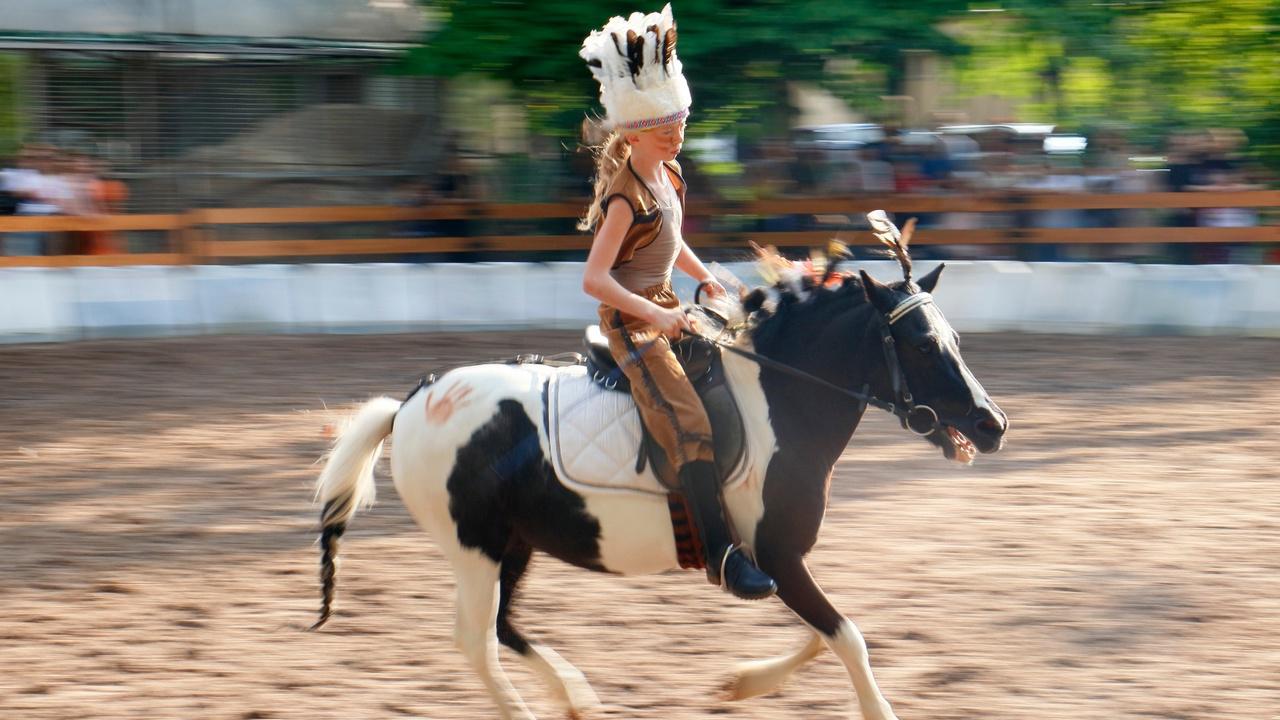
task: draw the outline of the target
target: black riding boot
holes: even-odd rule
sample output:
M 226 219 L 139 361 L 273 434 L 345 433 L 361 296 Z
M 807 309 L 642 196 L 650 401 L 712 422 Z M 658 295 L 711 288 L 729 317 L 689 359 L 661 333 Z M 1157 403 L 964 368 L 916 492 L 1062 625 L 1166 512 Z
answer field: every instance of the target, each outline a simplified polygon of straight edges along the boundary
M 718 472 L 713 463 L 706 461 L 693 461 L 685 465 L 679 472 L 680 483 L 700 532 L 709 582 L 722 586 L 742 599 L 763 599 L 771 596 L 778 590 L 775 581 L 755 566 L 741 550 L 733 546 L 721 504 Z

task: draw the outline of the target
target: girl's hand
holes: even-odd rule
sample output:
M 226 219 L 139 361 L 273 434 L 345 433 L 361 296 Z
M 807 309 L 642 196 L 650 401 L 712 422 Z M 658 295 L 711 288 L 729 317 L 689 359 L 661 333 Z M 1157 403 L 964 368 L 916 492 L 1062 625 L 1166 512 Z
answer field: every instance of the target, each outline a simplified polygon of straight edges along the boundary
M 678 339 L 684 331 L 693 332 L 694 329 L 690 319 L 681 308 L 665 308 L 654 305 L 654 312 L 649 322 L 664 335 L 671 339 Z
M 720 299 L 726 296 L 727 292 L 721 283 L 713 278 L 708 278 L 700 283 L 698 287 L 708 299 Z

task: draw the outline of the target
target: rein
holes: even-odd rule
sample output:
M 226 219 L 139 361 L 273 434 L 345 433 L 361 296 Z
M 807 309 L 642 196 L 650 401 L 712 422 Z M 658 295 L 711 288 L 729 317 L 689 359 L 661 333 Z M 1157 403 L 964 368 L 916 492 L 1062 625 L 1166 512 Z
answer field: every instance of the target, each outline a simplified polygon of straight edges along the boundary
M 885 402 L 869 393 L 869 384 L 864 384 L 861 391 L 854 391 L 835 384 L 811 374 L 754 352 L 745 350 L 719 339 L 696 335 L 695 337 L 782 373 L 806 380 L 858 401 L 861 409 L 869 405 L 891 413 L 899 418 L 903 427 L 921 436 L 944 430 L 935 410 L 926 405 L 916 404 L 910 391 L 906 384 L 896 352 L 896 342 L 891 332 L 891 326 L 915 308 L 932 303 L 932 298 L 928 292 L 918 292 L 905 299 L 890 311 L 887 318 L 881 316 L 879 329 L 882 340 L 882 347 L 895 398 L 894 403 Z

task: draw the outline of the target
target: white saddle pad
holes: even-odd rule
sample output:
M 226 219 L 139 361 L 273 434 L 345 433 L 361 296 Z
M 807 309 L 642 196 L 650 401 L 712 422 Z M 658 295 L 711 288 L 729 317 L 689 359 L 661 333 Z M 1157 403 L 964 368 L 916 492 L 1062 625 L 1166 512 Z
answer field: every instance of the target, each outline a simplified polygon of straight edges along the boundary
M 552 376 L 548 390 L 548 436 L 553 467 L 562 482 L 571 487 L 593 492 L 605 490 L 665 495 L 667 491 L 652 472 L 647 461 L 642 472 L 636 473 L 637 458 L 642 437 L 642 429 L 636 407 L 629 393 L 604 390 L 590 379 L 584 366 L 562 368 Z

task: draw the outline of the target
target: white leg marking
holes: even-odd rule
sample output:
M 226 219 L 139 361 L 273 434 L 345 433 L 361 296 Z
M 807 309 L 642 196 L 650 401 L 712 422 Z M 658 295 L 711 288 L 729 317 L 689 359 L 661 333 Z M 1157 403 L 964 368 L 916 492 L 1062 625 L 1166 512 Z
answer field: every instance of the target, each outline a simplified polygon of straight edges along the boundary
M 769 693 L 781 686 L 795 670 L 814 658 L 825 648 L 820 633 L 811 632 L 806 644 L 793 653 L 772 658 L 742 663 L 734 668 L 734 677 L 725 686 L 726 700 L 739 700 L 762 695 Z
M 851 678 L 860 708 L 864 720 L 898 720 L 888 703 L 881 694 L 872 675 L 867 647 L 864 638 L 855 624 L 846 618 L 842 623 L 833 637 L 826 638 L 827 643 L 845 666 Z
M 452 558 L 457 580 L 457 601 L 455 633 L 455 643 L 478 675 L 496 704 L 502 720 L 536 720 L 502 670 L 499 663 L 496 630 L 498 599 L 499 565 L 478 551 L 464 549 L 456 553 Z
M 530 643 L 528 655 L 520 655 L 521 659 L 543 680 L 556 700 L 564 705 L 570 717 L 575 717 L 601 704 L 598 697 L 580 670 L 566 661 L 551 648 Z

